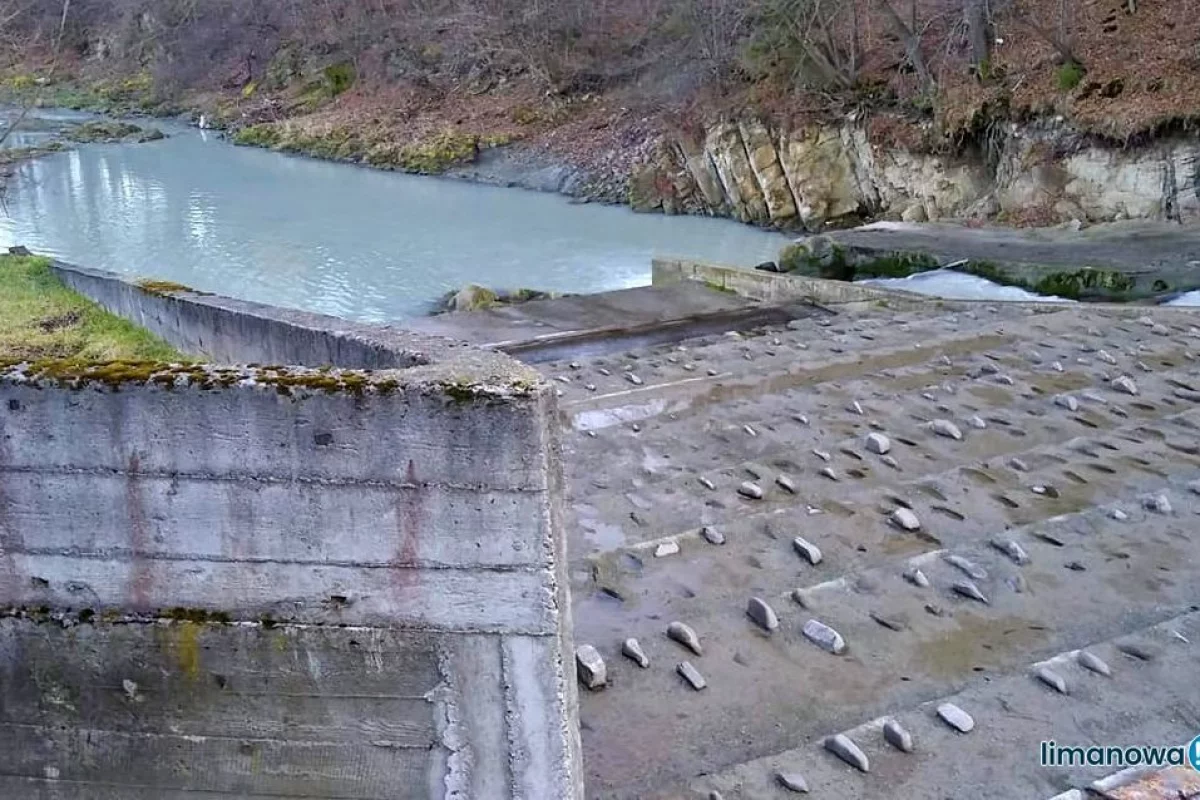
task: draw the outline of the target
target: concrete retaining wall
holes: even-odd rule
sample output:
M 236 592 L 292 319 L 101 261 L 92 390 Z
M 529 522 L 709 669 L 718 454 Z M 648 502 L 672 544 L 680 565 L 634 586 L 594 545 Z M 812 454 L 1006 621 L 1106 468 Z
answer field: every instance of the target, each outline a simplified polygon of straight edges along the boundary
M 410 369 L 355 372 L 298 369 L 36 365 L 0 371 L 0 743 L 0 797 L 106 800 L 210 798 L 582 798 L 569 602 L 561 513 L 561 469 L 552 390 L 507 357 L 440 344 L 396 351 L 357 332 L 312 328 L 311 338 L 288 342 L 299 318 L 218 298 L 162 296 L 72 270 L 68 282 L 177 342 L 193 341 L 229 359 L 422 363 Z
M 133 283 L 113 273 L 53 261 L 52 268 L 62 282 L 113 313 L 130 320 L 156 334 L 180 350 L 221 363 L 288 365 L 319 367 L 329 365 L 355 369 L 402 368 L 436 361 L 438 351 L 447 345 L 434 339 L 387 327 L 356 323 L 333 317 L 197 292 L 168 284 Z
M 696 280 L 713 287 L 767 303 L 781 303 L 807 300 L 826 306 L 843 306 L 859 303 L 872 303 L 883 300 L 892 304 L 907 302 L 924 302 L 920 296 L 898 291 L 880 289 L 851 283 L 761 271 L 685 259 L 662 258 L 653 260 L 652 268 L 653 285 L 664 285 L 682 280 Z

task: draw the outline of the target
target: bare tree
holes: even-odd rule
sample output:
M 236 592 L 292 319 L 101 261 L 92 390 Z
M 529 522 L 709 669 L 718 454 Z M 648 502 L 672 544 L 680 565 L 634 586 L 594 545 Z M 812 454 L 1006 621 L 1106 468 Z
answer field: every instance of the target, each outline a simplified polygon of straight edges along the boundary
M 902 43 L 905 49 L 906 60 L 912 67 L 917 76 L 922 92 L 927 93 L 934 89 L 934 78 L 922 52 L 922 38 L 923 28 L 918 24 L 915 1 L 911 6 L 911 20 L 907 23 L 889 0 L 875 0 L 875 4 L 879 8 Z
M 1065 63 L 1082 64 L 1073 47 L 1071 0 L 1057 0 L 1056 11 L 1056 18 L 1052 26 L 1048 26 L 1028 13 L 1020 0 L 1013 0 L 1012 13 L 1015 20 L 1054 48 Z

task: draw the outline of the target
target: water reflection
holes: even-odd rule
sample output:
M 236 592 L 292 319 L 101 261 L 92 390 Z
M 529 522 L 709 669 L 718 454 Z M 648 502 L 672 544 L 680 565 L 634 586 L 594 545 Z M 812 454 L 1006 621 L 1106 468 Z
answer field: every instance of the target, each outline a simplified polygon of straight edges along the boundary
M 369 320 L 395 319 L 423 312 L 437 295 L 468 282 L 569 292 L 589 292 L 645 284 L 653 254 L 677 254 L 747 265 L 774 257 L 784 237 L 721 220 L 636 215 L 624 209 L 574 205 L 557 196 L 372 171 L 232 147 L 210 134 L 170 127 L 171 139 L 139 145 L 95 145 L 45 157 L 20 167 L 8 194 L 8 215 L 0 219 L 0 246 L 19 244 L 74 262 L 131 275 L 150 276 L 249 299 Z

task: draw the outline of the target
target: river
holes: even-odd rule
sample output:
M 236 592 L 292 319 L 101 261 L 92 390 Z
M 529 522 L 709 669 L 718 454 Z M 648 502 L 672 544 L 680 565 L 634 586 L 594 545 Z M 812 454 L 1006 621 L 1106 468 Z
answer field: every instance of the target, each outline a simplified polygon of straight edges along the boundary
M 530 288 L 579 294 L 649 284 L 651 258 L 656 254 L 684 256 L 748 266 L 775 258 L 786 237 L 721 219 L 636 214 L 624 208 L 577 204 L 557 195 L 379 171 L 232 146 L 212 133 L 163 123 L 171 138 L 142 145 L 86 145 L 21 165 L 10 184 L 0 224 L 0 246 L 19 245 L 75 263 L 129 275 L 166 280 L 225 295 L 367 321 L 396 320 L 425 313 L 441 294 L 471 282 L 502 288 Z M 39 114 L 40 118 L 71 119 L 66 111 Z M 23 145 L 38 143 L 38 134 L 14 142 Z

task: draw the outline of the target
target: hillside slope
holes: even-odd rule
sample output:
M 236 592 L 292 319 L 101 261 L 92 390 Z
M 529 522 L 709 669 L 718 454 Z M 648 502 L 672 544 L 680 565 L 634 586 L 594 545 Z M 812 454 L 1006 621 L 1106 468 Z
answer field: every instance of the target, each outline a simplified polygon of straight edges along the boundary
M 920 151 L 952 152 L 988 145 L 1004 122 L 1059 118 L 1076 131 L 1121 143 L 1189 127 L 1200 115 L 1200 9 L 1193 0 L 830 0 L 564 0 L 552 4 L 514 0 L 350 0 L 335 4 L 306 0 L 214 0 L 200 5 L 180 0 L 37 0 L 11 18 L 3 32 L 9 93 L 42 95 L 48 102 L 161 111 L 195 109 L 215 124 L 241 129 L 241 142 L 431 174 L 482 161 L 474 177 L 527 184 L 521 174 L 557 164 L 568 168 L 548 185 L 584 197 L 624 201 L 634 166 L 652 159 L 659 139 L 701 132 L 716 120 L 757 118 L 782 131 L 814 123 L 868 118 L 874 139 Z

